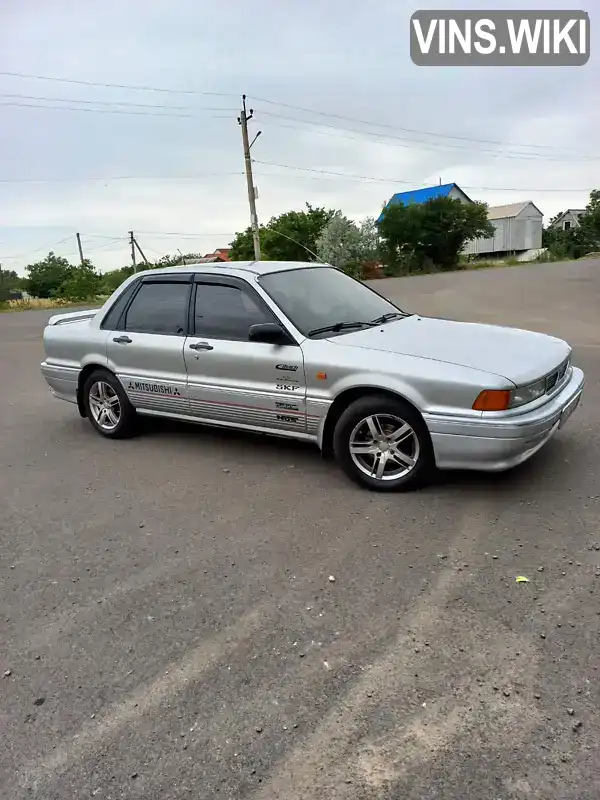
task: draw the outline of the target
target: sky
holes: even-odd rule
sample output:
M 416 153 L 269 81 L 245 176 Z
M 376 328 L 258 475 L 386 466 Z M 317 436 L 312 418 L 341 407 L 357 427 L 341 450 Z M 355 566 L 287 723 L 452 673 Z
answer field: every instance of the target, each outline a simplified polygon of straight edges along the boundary
M 594 14 L 591 7 L 592 55 L 583 67 L 417 67 L 409 59 L 409 19 L 416 9 L 519 9 L 521 2 L 436 2 L 275 0 L 135 0 L 74 3 L 67 0 L 4 0 L 0 5 L 0 264 L 19 272 L 51 250 L 77 261 L 76 232 L 80 232 L 85 253 L 101 271 L 129 264 L 127 234 L 132 229 L 149 260 L 177 251 L 206 253 L 226 245 L 250 223 L 238 116 L 243 92 L 254 111 L 249 134 L 262 133 L 252 148 L 260 221 L 306 204 L 338 208 L 355 220 L 377 215 L 394 192 L 454 181 L 473 199 L 495 205 L 532 199 L 547 220 L 562 209 L 585 207 L 590 189 L 600 187 L 600 59 L 594 52 Z M 529 0 L 527 8 L 585 9 L 583 2 Z

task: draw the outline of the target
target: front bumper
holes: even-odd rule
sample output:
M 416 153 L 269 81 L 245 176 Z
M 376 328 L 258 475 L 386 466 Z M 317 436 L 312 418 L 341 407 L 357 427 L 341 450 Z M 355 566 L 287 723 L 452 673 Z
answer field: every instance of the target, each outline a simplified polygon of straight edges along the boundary
M 557 395 L 532 411 L 500 418 L 464 418 L 436 415 L 424 415 L 431 435 L 436 463 L 440 469 L 469 469 L 487 471 L 501 471 L 510 469 L 525 461 L 541 449 L 564 423 L 579 404 L 585 381 L 583 371 L 574 367 L 570 379 Z

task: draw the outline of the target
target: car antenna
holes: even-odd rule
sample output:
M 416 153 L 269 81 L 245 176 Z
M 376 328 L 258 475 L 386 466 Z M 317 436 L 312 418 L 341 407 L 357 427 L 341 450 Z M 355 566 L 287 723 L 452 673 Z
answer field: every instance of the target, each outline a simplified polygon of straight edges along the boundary
M 273 228 L 271 231 L 293 242 L 304 249 L 313 256 L 319 261 L 321 260 L 319 256 L 309 248 L 300 242 L 289 236 Z

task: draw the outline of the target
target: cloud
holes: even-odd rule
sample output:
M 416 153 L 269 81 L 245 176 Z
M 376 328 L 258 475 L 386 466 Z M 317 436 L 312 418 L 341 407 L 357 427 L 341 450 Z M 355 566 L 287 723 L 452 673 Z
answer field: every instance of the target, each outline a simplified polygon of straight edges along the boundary
M 600 74 L 597 56 L 580 68 L 416 68 L 408 54 L 408 18 L 419 7 L 452 7 L 452 3 L 404 3 L 382 0 L 375 6 L 348 2 L 274 4 L 268 0 L 233 0 L 219 4 L 191 0 L 118 3 L 112 0 L 93 6 L 58 0 L 50 5 L 34 0 L 26 5 L 9 2 L 3 10 L 0 38 L 3 71 L 70 78 L 85 82 L 185 89 L 207 94 L 139 91 L 0 75 L 0 259 L 8 266 L 23 269 L 30 253 L 80 231 L 89 250 L 103 241 L 88 234 L 118 238 L 136 229 L 142 244 L 155 253 L 210 249 L 229 243 L 232 233 L 248 226 L 248 212 L 237 111 L 243 91 L 256 110 L 251 129 L 263 131 L 253 150 L 255 164 L 261 220 L 308 202 L 341 208 L 354 218 L 377 214 L 383 202 L 396 191 L 439 181 L 457 181 L 471 197 L 495 204 L 531 198 L 548 217 L 565 207 L 583 207 L 589 189 L 600 185 L 598 81 Z M 107 241 L 92 257 L 101 268 L 119 266 L 127 260 L 126 241 Z M 545 0 L 528 6 L 544 8 L 578 4 Z M 382 180 L 351 180 L 328 174 L 338 172 Z M 57 247 L 57 252 L 76 252 L 74 238 Z M 499 4 L 479 1 L 461 7 L 494 8 Z M 193 238 L 165 236 L 164 231 L 194 234 Z

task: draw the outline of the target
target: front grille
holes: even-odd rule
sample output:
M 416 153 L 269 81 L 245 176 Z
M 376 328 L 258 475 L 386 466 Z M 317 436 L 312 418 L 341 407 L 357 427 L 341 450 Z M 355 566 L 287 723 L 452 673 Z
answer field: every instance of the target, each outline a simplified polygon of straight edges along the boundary
M 558 368 L 545 377 L 545 390 L 546 394 L 550 393 L 564 381 L 570 364 L 570 355 Z

